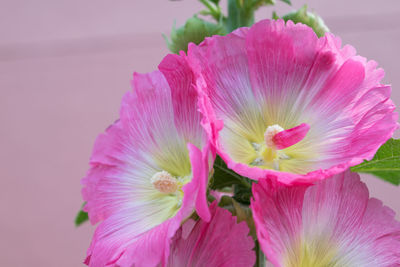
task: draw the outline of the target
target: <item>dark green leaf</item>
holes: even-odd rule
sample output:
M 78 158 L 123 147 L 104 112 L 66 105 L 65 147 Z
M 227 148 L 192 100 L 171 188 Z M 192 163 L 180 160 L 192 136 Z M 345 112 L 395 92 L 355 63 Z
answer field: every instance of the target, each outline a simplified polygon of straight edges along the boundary
M 239 184 L 243 186 L 244 187 L 251 188 L 251 183 L 249 179 L 241 176 L 233 171 L 227 167 L 224 161 L 218 156 L 217 156 L 214 163 L 214 168 L 213 181 L 211 187 L 211 189 L 222 189 L 226 187 L 231 187 L 232 185 Z
M 386 143 L 379 148 L 373 159 L 369 161 L 365 161 L 358 165 L 351 168 L 353 172 L 367 173 L 372 174 L 384 180 L 396 185 L 400 185 L 400 139 L 389 139 Z
M 248 187 L 240 185 L 235 185 L 234 188 L 234 194 L 233 198 L 238 202 L 246 205 L 250 205 L 250 199 L 252 195 L 251 189 Z
M 234 192 L 234 199 L 239 202 L 246 205 L 250 204 L 251 191 L 252 183 L 253 181 L 236 173 L 227 167 L 224 161 L 218 156 L 217 157 L 214 163 L 214 168 L 213 181 L 210 189 L 217 190 L 221 190 L 225 188 L 233 186 Z
M 78 213 L 75 219 L 75 226 L 77 227 L 84 223 L 85 222 L 89 220 L 87 212 L 85 212 L 81 209 Z M 82 207 L 85 205 L 84 203 Z

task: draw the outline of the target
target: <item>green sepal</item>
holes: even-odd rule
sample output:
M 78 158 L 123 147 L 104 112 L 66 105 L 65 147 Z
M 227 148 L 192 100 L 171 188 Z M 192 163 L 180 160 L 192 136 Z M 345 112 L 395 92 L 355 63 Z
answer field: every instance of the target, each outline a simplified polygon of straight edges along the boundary
M 351 171 L 355 172 L 372 174 L 382 179 L 395 185 L 400 185 L 400 139 L 390 139 L 380 147 L 375 155 L 372 160 L 364 162 L 356 166 L 351 167 Z
M 189 19 L 188 19 L 184 26 L 177 29 L 173 27 L 170 37 L 170 40 L 164 36 L 164 37 L 171 52 L 178 53 L 182 50 L 187 53 L 188 44 L 191 42 L 198 44 L 200 43 L 207 37 L 215 35 L 223 35 L 227 33 L 224 27 L 220 22 L 220 24 L 210 23 L 195 16 Z
M 252 4 L 255 9 L 257 9 L 262 6 L 269 5 L 275 5 L 275 0 L 252 0 L 253 4 Z
M 280 18 L 275 11 L 272 13 L 272 18 L 273 20 L 277 20 L 280 19 Z
M 307 5 L 304 5 L 302 8 L 297 11 L 293 12 L 290 13 L 282 17 L 285 21 L 291 20 L 295 23 L 302 23 L 312 28 L 317 35 L 319 37 L 320 37 L 324 36 L 326 32 L 329 32 L 329 30 L 320 16 L 316 15 L 315 13 L 309 12 L 307 10 Z
M 293 5 L 292 4 L 290 0 L 280 0 L 283 2 L 289 5 Z

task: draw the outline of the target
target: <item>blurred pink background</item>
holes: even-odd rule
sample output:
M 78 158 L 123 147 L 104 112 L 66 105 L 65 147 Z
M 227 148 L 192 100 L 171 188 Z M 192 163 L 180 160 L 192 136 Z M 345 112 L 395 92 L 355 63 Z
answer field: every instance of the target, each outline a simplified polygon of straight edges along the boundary
M 129 88 L 132 71 L 146 72 L 153 70 L 168 51 L 161 34 L 168 34 L 175 19 L 179 26 L 202 6 L 196 1 L 139 0 L 35 0 L 2 0 L 0 11 L 0 137 L 0 215 L 0 261 L 2 266 L 81 266 L 94 228 L 87 223 L 78 229 L 74 227 L 73 220 L 82 203 L 80 180 L 86 173 L 93 143 L 97 135 L 118 117 L 120 99 Z M 360 55 L 377 60 L 386 71 L 385 82 L 393 84 L 393 100 L 400 105 L 400 52 L 400 0 L 372 1 L 361 0 L 309 1 L 292 0 L 296 9 L 306 3 L 325 19 L 326 23 L 334 33 L 342 37 L 344 43 L 349 43 L 356 47 Z M 381 199 L 400 214 L 400 187 L 396 187 L 372 177 L 364 176 L 372 195 Z M 275 8 L 264 8 L 257 13 L 258 19 L 270 17 L 273 9 L 281 16 L 293 8 L 279 2 Z

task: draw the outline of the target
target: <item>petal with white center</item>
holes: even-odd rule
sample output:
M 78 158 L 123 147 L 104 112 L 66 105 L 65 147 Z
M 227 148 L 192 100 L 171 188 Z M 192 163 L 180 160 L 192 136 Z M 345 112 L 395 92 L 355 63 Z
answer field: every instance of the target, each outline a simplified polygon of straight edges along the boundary
M 376 199 L 370 198 L 367 187 L 360 180 L 358 174 L 347 171 L 309 186 L 303 185 L 289 187 L 276 181 L 276 177 L 269 179 L 263 179 L 253 186 L 254 199 L 251 204 L 255 221 L 259 241 L 269 260 L 276 266 L 296 267 L 301 266 L 330 266 L 334 267 L 345 266 L 353 267 L 364 266 L 368 267 L 378 266 L 387 267 L 400 265 L 400 223 L 394 219 L 394 212 Z

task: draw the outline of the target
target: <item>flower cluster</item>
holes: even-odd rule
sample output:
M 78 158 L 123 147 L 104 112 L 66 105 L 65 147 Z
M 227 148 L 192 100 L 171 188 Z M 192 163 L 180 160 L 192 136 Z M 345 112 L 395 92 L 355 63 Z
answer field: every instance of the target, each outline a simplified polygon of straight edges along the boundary
M 376 199 L 369 197 L 368 189 L 349 168 L 373 157 L 379 147 L 389 139 L 397 128 L 398 115 L 390 98 L 391 87 L 380 83 L 384 73 L 375 63 L 357 55 L 353 46 L 341 46 L 341 41 L 330 33 L 320 38 L 308 26 L 282 21 L 264 20 L 249 28 L 240 28 L 225 36 L 210 37 L 198 45 L 190 44 L 187 54 L 167 55 L 153 73 L 133 75 L 133 91 L 124 95 L 119 119 L 97 138 L 90 162 L 91 168 L 82 182 L 85 207 L 93 224 L 98 223 L 85 263 L 91 266 L 253 266 L 256 260 L 255 239 L 271 263 L 278 266 L 400 266 L 400 223 L 394 220 L 394 212 Z M 214 176 L 213 162 L 217 155 L 223 159 L 229 171 L 252 180 L 252 195 L 250 207 L 256 234 L 252 237 L 247 222 L 237 222 L 236 218 L 210 198 L 219 194 L 208 188 Z

